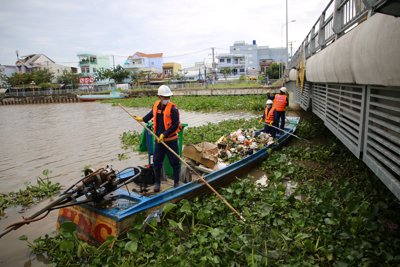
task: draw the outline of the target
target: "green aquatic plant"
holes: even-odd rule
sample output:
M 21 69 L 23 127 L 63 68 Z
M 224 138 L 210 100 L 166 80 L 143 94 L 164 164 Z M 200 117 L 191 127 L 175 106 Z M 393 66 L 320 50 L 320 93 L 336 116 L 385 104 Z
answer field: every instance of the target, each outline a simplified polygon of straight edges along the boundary
M 74 226 L 62 226 L 62 231 L 56 235 L 40 237 L 29 244 L 35 254 L 42 254 L 58 266 L 396 266 L 400 265 L 400 202 L 363 163 L 353 156 L 337 139 L 329 134 L 322 143 L 311 138 L 310 142 L 304 142 L 294 139 L 281 149 L 275 150 L 261 163 L 261 167 L 267 174 L 269 182 L 267 187 L 257 187 L 250 179 L 239 179 L 225 188 L 218 190 L 224 198 L 246 218 L 246 224 L 239 221 L 214 194 L 164 206 L 160 222 L 153 220 L 143 224 L 143 216 L 134 223 L 126 235 L 116 239 L 112 236 L 99 248 L 93 247 L 77 239 Z M 211 142 L 216 139 L 219 134 L 209 133 L 208 137 Z M 212 126 L 204 126 L 207 131 L 218 131 Z M 288 194 L 288 181 L 292 182 L 293 187 Z
M 160 224 L 155 220 L 149 222 L 146 227 L 139 221 L 133 226 L 126 236 L 119 239 L 111 237 L 99 248 L 92 247 L 77 239 L 73 227 L 62 227 L 68 229 L 53 237 L 45 236 L 34 241 L 30 246 L 36 254 L 45 253 L 50 260 L 58 265 L 79 266 L 85 265 L 92 266 L 193 266 L 204 265 L 233 266 L 259 266 L 263 265 L 278 266 L 354 266 L 359 265 L 376 266 L 384 262 L 388 267 L 400 263 L 400 258 L 396 253 L 400 247 L 400 234 L 387 227 L 387 221 L 399 220 L 399 214 L 390 209 L 399 210 L 399 203 L 390 206 L 383 204 L 392 202 L 394 197 L 382 197 L 378 193 L 358 192 L 348 183 L 341 181 L 337 184 L 337 190 L 333 190 L 330 182 L 305 183 L 295 193 L 307 194 L 306 200 L 298 200 L 292 196 L 286 196 L 284 187 L 277 181 L 273 182 L 266 188 L 260 189 L 248 180 L 240 180 L 219 192 L 234 206 L 237 207 L 246 219 L 246 223 L 242 223 L 213 195 L 193 200 L 183 200 L 176 204 L 169 204 L 164 207 Z M 375 186 L 374 176 L 364 182 L 371 186 Z M 111 246 L 109 250 L 104 250 L 104 246 Z M 377 191 L 384 190 L 381 185 Z
M 244 95 L 240 96 L 174 96 L 172 100 L 179 108 L 179 109 L 191 111 L 230 111 L 234 110 L 236 111 L 259 112 L 265 109 L 265 103 L 267 99 L 266 95 Z M 125 99 L 107 100 L 103 102 L 107 103 L 111 103 L 115 105 L 121 104 L 127 107 L 151 107 L 157 99 L 156 97 L 137 97 L 133 98 Z
M 310 116 L 306 119 L 302 119 L 299 124 L 296 130 L 296 134 L 301 137 L 306 139 L 313 138 L 318 138 L 327 136 L 331 136 L 329 131 L 325 126 L 322 120 L 320 120 L 317 116 L 313 115 L 307 115 Z
M 123 132 L 120 136 L 121 144 L 123 149 L 127 150 L 130 149 L 133 151 L 137 151 L 139 147 L 140 137 L 141 139 L 141 134 L 135 131 L 126 131 L 128 132 Z
M 60 191 L 61 186 L 58 182 L 54 183 L 50 181 L 49 176 L 51 172 L 46 168 L 42 173 L 43 177 L 37 177 L 37 185 L 31 185 L 31 183 L 25 183 L 25 188 L 21 189 L 17 192 L 12 192 L 5 194 L 0 194 L 0 214 L 3 214 L 5 209 L 11 206 L 15 206 L 19 205 L 24 206 L 28 206 L 38 202 L 41 200 L 52 196 L 56 193 Z
M 118 160 L 121 161 L 126 160 L 130 158 L 128 154 L 126 153 L 119 153 L 118 155 L 117 153 Z

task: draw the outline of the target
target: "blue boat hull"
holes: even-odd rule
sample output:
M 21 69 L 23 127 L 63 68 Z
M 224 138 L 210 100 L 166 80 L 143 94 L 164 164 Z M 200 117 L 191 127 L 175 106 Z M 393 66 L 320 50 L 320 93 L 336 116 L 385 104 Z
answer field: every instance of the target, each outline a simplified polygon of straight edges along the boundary
M 80 101 L 87 102 L 99 100 L 103 100 L 118 99 L 124 98 L 128 97 L 126 95 L 119 92 L 115 92 L 115 91 L 109 94 L 105 95 L 98 94 L 96 95 L 79 95 L 77 96 Z

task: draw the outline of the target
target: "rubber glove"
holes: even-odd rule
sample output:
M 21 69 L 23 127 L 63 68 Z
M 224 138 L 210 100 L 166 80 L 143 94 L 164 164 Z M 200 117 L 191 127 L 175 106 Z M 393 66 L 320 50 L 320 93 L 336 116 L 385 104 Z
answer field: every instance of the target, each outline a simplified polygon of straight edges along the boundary
M 136 121 L 141 122 L 143 122 L 143 118 L 139 116 L 134 115 L 133 117 Z
M 164 138 L 164 134 L 160 134 L 159 138 L 158 139 L 158 143 L 159 143 L 163 142 Z
M 262 123 L 263 122 L 263 118 L 262 117 L 259 119 L 259 123 Z

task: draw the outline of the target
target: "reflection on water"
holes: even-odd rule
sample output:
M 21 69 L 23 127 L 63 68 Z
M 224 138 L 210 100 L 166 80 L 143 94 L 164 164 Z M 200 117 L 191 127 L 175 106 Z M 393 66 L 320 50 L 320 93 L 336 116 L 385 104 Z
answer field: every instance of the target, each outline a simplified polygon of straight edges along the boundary
M 132 130 L 141 132 L 142 128 L 120 108 L 94 102 L 88 103 L 0 106 L 0 180 L 1 184 L 0 193 L 15 191 L 23 187 L 25 182 L 36 183 L 36 179 L 45 168 L 51 171 L 50 178 L 55 182 L 59 182 L 65 187 L 71 185 L 81 177 L 81 171 L 85 166 L 90 165 L 95 169 L 111 164 L 115 170 L 122 170 L 124 167 L 142 165 L 147 162 L 147 155 L 130 153 L 130 159 L 118 162 L 117 155 L 126 151 L 122 150 L 119 137 L 122 132 Z M 0 239 L 0 266 L 22 266 L 29 258 L 29 251 L 25 243 L 17 240 L 20 235 L 25 234 L 32 240 L 42 234 L 52 232 L 55 228 L 57 212 L 52 212 L 47 218 L 38 223 L 23 227 L 7 235 Z M 208 114 L 181 110 L 181 121 L 191 126 L 197 126 L 210 122 L 219 122 L 223 120 L 249 117 L 254 115 L 243 113 L 228 114 L 224 113 L 216 113 Z M 9 209 L 6 216 L 0 219 L 0 232 L 9 224 L 20 219 L 15 209 Z M 137 108 L 128 110 L 133 114 L 144 116 L 151 108 Z M 28 262 L 28 266 L 42 266 L 43 264 L 36 261 Z M 38 206 L 28 210 L 26 214 L 30 215 Z

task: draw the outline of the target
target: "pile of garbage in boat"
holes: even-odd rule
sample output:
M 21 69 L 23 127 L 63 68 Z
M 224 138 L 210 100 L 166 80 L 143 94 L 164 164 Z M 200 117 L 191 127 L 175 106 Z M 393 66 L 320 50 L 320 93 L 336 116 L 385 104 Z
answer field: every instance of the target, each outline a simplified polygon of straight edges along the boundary
M 188 159 L 190 164 L 205 172 L 211 172 L 225 167 L 228 165 L 254 153 L 266 146 L 274 143 L 274 139 L 268 134 L 263 132 L 259 133 L 254 129 L 248 129 L 246 130 L 240 129 L 221 137 L 215 144 L 207 142 L 203 142 L 198 144 L 189 144 L 184 146 L 183 151 L 183 156 Z

